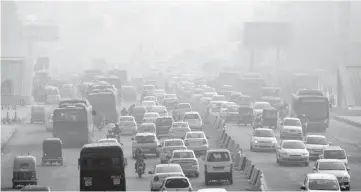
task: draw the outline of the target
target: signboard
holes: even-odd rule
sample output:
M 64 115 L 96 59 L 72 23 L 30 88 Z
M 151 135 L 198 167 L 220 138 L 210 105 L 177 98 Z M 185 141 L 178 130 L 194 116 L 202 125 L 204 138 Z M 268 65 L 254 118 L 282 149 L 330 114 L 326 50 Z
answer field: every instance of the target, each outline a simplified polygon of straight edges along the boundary
M 277 47 L 288 46 L 291 42 L 291 33 L 292 35 L 291 26 L 289 23 L 271 22 L 244 22 L 243 39 L 243 44 L 247 47 Z
M 301 102 L 325 102 L 328 100 L 325 98 L 301 98 Z
M 47 42 L 56 41 L 58 38 L 58 26 L 54 25 L 42 24 L 38 24 L 34 23 L 36 24 L 30 24 L 26 26 L 26 33 L 28 38 L 34 41 Z

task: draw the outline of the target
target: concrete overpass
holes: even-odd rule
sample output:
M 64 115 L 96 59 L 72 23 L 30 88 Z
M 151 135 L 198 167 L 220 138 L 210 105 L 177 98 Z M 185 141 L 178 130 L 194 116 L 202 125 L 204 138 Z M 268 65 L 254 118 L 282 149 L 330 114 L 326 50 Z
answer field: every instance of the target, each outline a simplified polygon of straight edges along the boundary
M 339 107 L 344 109 L 353 110 L 360 110 L 361 112 L 361 65 L 340 65 L 338 66 L 337 75 L 337 102 Z

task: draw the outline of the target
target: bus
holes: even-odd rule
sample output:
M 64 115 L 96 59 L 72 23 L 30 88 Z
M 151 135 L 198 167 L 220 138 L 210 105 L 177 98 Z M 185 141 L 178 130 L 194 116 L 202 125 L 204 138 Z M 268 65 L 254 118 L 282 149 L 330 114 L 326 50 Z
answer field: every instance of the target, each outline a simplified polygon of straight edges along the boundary
M 75 146 L 82 146 L 89 143 L 93 141 L 94 135 L 93 118 L 92 120 L 93 112 L 83 104 L 78 103 L 73 106 L 70 105 L 65 107 L 61 108 L 54 109 L 53 116 L 53 136 L 59 138 L 63 141 L 64 145 Z
M 58 88 L 54 86 L 45 86 L 45 88 L 46 100 L 45 102 L 49 104 L 55 104 L 60 103 L 58 102 L 62 99 L 61 98 L 60 92 Z
M 103 75 L 101 76 L 97 76 L 96 80 L 97 79 L 99 81 L 104 81 L 109 83 L 110 84 L 115 86 L 115 88 L 116 88 L 120 91 L 122 86 L 122 82 L 121 82 L 120 78 L 114 75 L 109 75 L 103 76 Z
M 121 145 L 118 143 L 95 143 L 89 144 L 83 146 L 80 152 L 80 157 L 78 160 L 78 166 L 80 174 L 80 179 L 79 177 L 80 185 L 80 191 L 126 191 L 126 181 L 125 168 L 127 165 L 127 160 L 124 155 Z
M 292 95 L 292 102 L 290 110 L 290 116 L 293 117 L 298 117 L 303 114 L 307 117 L 308 121 L 307 126 L 307 130 L 318 131 L 326 131 L 329 126 L 329 101 L 327 97 L 326 96 L 314 94 L 312 95 L 301 94 L 301 95 L 296 93 Z
M 103 123 L 113 123 L 117 122 L 118 117 L 120 113 L 121 109 L 120 99 L 118 98 L 114 92 L 110 91 L 104 92 L 106 91 L 102 91 L 102 92 L 93 93 L 89 94 L 88 98 L 90 103 L 91 104 L 93 109 L 96 113 L 96 118 L 95 116 L 94 120 L 97 125 L 103 121 L 106 121 Z
M 262 87 L 266 86 L 264 85 L 266 84 L 264 79 L 262 78 L 248 78 L 242 77 L 241 79 L 240 77 L 237 84 L 238 88 L 238 92 L 239 90 L 242 94 L 251 96 L 253 100 L 258 100 L 261 98 L 262 92 Z
M 281 92 L 279 87 L 262 87 L 261 98 L 262 101 L 265 101 L 270 103 L 273 107 L 278 108 L 280 106 L 281 102 Z

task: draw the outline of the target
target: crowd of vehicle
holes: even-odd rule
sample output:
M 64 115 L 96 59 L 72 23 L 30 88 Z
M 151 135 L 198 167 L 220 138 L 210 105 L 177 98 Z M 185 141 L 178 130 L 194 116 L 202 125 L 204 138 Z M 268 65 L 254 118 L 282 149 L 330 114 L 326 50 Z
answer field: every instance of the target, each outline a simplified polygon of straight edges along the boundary
M 332 146 L 324 135 L 310 134 L 310 128 L 316 128 L 323 132 L 328 128 L 328 105 L 324 96 L 319 91 L 302 89 L 296 92 L 291 103 L 281 102 L 278 95 L 271 91 L 271 97 L 261 93 L 278 89 L 267 87 L 262 89 L 259 98 L 253 90 L 249 95 L 239 92 L 234 86 L 225 84 L 213 86 L 209 80 L 202 78 L 196 78 L 191 75 L 172 75 L 166 78 L 171 86 L 166 85 L 165 90 L 157 88 L 157 81 L 145 79 L 140 92 L 139 104 L 133 104 L 127 109 L 122 103 L 122 96 L 132 94 L 125 91 L 118 82 L 116 77 L 104 75 L 96 81 L 82 82 L 80 91 L 84 99 L 67 99 L 59 101 L 59 106 L 50 114 L 45 114 L 46 128 L 52 131 L 54 138 L 44 139 L 42 163 L 58 163 L 62 165 L 61 145 L 82 147 L 78 161 L 80 176 L 80 190 L 101 191 L 113 190 L 126 191 L 126 177 L 124 169 L 128 164 L 128 160 L 124 157 L 124 150 L 131 150 L 135 161 L 134 171 L 140 178 L 145 173 L 147 156 L 153 155 L 159 159 L 159 163 L 149 174 L 153 175 L 150 184 L 150 191 L 193 190 L 189 177 L 198 177 L 203 174 L 207 186 L 213 181 L 226 180 L 233 185 L 232 162 L 232 154 L 226 149 L 209 149 L 209 138 L 203 130 L 209 115 L 219 116 L 228 122 L 240 125 L 251 125 L 254 129 L 250 145 L 251 152 L 267 150 L 275 152 L 276 162 L 281 165 L 288 163 L 309 165 L 310 160 L 316 160 L 312 173 L 307 175 L 301 190 L 350 190 L 350 177 L 346 151 L 339 146 Z M 37 184 L 35 169 L 35 158 L 30 155 L 22 155 L 15 158 L 13 186 L 32 184 Z M 109 130 L 100 141 L 93 141 L 93 134 L 98 130 L 94 128 Z M 125 136 L 130 136 L 133 142 L 131 149 L 124 148 L 120 139 Z M 204 174 L 199 171 L 199 156 L 204 161 L 205 167 Z M 42 119 L 33 111 L 32 122 Z M 321 114 L 313 112 L 315 106 L 320 108 Z M 280 129 L 279 141 L 274 131 Z M 41 107 L 37 106 L 31 109 L 41 111 Z M 249 82 L 252 78 L 243 77 Z M 136 92 L 137 88 L 129 89 Z M 91 73 L 86 73 L 88 79 Z M 325 113 L 324 103 L 327 108 Z

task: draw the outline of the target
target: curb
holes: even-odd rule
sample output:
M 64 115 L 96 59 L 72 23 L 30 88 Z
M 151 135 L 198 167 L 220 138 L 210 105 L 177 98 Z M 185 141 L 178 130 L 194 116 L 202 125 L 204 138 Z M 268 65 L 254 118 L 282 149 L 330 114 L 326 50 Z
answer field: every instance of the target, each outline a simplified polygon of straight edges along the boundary
M 345 118 L 343 118 L 339 116 L 334 116 L 333 119 L 337 120 L 337 121 L 345 123 L 356 127 L 361 128 L 361 124 L 357 122 L 352 121 Z
M 7 139 L 6 141 L 1 141 L 1 152 L 3 152 L 3 151 L 9 142 L 15 134 L 17 130 L 16 127 L 11 128 L 13 129 L 10 135 Z M 14 126 L 13 124 L 12 126 Z

